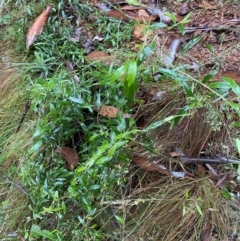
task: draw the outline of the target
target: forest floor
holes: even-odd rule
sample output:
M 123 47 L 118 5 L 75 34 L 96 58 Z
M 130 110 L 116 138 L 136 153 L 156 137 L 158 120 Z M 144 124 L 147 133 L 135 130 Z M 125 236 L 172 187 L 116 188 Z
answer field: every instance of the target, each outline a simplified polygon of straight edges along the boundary
M 73 1 L 67 0 L 36 3 L 18 0 L 14 2 L 7 1 L 0 4 L 0 57 L 0 235 L 2 240 L 108 240 L 112 241 L 119 240 L 167 240 L 240 241 L 240 194 L 240 104 L 240 3 L 233 1 L 200 0 L 196 1 L 162 1 L 112 0 Z M 16 4 L 22 6 L 16 10 Z

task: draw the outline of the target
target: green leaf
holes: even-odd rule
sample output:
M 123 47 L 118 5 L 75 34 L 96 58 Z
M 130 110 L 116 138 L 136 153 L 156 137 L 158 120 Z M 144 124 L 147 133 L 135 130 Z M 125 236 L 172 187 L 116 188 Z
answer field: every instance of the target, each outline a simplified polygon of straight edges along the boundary
M 126 221 L 122 218 L 116 215 L 115 216 L 115 217 L 119 223 L 123 225 L 125 222 Z
M 211 52 L 214 52 L 215 50 L 213 46 L 207 43 L 205 45 L 207 49 Z
M 194 97 L 194 95 L 191 90 L 191 89 L 186 82 L 187 81 L 182 81 L 181 84 L 183 87 L 188 97 Z
M 155 23 L 149 26 L 149 29 L 153 29 L 154 30 L 155 29 L 164 28 L 168 26 L 164 23 L 160 22 L 159 23 Z
M 129 66 L 127 76 L 128 87 L 129 87 L 134 84 L 136 78 L 137 72 L 137 65 L 136 61 L 131 61 L 129 64 Z
M 230 128 L 240 128 L 240 121 L 236 121 L 238 122 L 233 122 L 230 124 Z
M 109 161 L 110 159 L 111 161 L 111 157 L 107 156 L 103 156 L 99 158 L 95 163 L 97 165 L 103 164 Z
M 230 105 L 234 110 L 239 111 L 239 104 L 238 103 L 230 102 L 229 103 Z
M 185 115 L 189 110 L 189 106 L 186 106 L 182 108 L 182 109 L 178 111 L 177 115 L 172 121 L 170 128 L 171 130 L 175 125 L 176 127 L 176 125 Z
M 232 198 L 232 197 L 228 190 L 224 187 L 221 191 L 222 196 L 226 199 L 229 200 L 233 199 Z
M 144 132 L 149 132 L 147 131 L 151 130 L 155 129 L 159 127 L 165 123 L 172 121 L 175 117 L 176 119 L 176 115 L 174 115 L 172 116 L 167 117 L 163 120 L 157 121 L 153 123 L 148 126 L 143 130 L 141 131 Z
M 235 139 L 237 150 L 240 156 L 240 139 L 237 138 Z
M 82 104 L 84 103 L 83 99 L 74 97 L 69 97 L 69 100 L 75 103 Z
M 51 102 L 50 105 L 50 114 L 53 121 L 56 121 L 57 119 L 56 109 L 55 108 L 53 104 Z
M 126 0 L 127 3 L 131 5 L 138 5 L 136 6 L 141 5 L 142 5 L 140 1 L 136 0 Z
M 58 240 L 57 236 L 51 232 L 47 230 L 41 230 L 40 226 L 33 224 L 31 228 L 31 232 L 33 235 L 36 234 L 41 237 L 45 237 L 43 238 L 54 241 Z
M 202 83 L 206 83 L 207 82 L 215 76 L 218 72 L 217 70 L 214 70 L 211 72 L 202 79 Z
M 186 29 L 182 24 L 181 24 L 180 24 L 177 26 L 180 31 L 183 37 L 184 33 L 185 35 Z
M 170 18 L 174 24 L 176 24 L 177 20 L 175 15 L 170 12 L 165 12 L 164 14 Z
M 109 150 L 107 155 L 108 157 L 112 157 L 115 153 L 116 150 L 125 145 L 128 141 L 117 141 L 119 142 L 115 142 L 117 143 L 113 145 Z
M 202 217 L 203 215 L 203 214 L 200 206 L 196 203 L 195 205 L 196 205 L 197 210 Z
M 42 143 L 43 144 L 41 140 L 40 140 L 34 144 L 29 150 L 28 152 L 29 154 L 33 154 L 35 152 L 39 152 L 41 147 L 42 147 Z
M 124 75 L 127 73 L 129 66 L 125 64 L 126 65 L 123 65 L 116 70 L 112 75 L 110 79 L 110 84 L 111 84 L 117 80 L 118 80 Z
M 132 138 L 132 134 L 135 134 L 139 131 L 137 129 L 134 129 L 130 130 L 130 131 L 118 134 L 115 138 L 115 140 L 126 139 L 131 140 Z
M 78 168 L 77 166 L 76 173 L 80 173 L 86 170 L 86 166 L 79 166 Z
M 177 74 L 176 71 L 168 68 L 159 68 L 159 71 L 163 74 L 164 74 L 169 77 L 174 79 L 177 78 Z
M 180 23 L 185 24 L 190 22 L 190 18 L 192 14 L 192 12 L 189 12 L 184 18 L 184 19 L 180 21 Z
M 195 45 L 199 42 L 200 42 L 202 38 L 203 37 L 200 36 L 196 37 L 188 42 L 183 48 L 180 52 L 182 54 L 184 54 Z
M 209 86 L 211 88 L 218 89 L 222 91 L 220 92 L 226 93 L 230 88 L 229 84 L 226 82 L 222 81 L 220 82 L 215 82 L 209 83 L 208 87 Z
M 229 84 L 233 92 L 239 97 L 240 97 L 240 88 L 238 84 L 231 78 L 227 77 L 222 77 L 223 80 Z
M 34 138 L 42 135 L 43 133 L 44 135 L 45 129 L 39 126 L 37 126 L 37 128 L 33 135 Z

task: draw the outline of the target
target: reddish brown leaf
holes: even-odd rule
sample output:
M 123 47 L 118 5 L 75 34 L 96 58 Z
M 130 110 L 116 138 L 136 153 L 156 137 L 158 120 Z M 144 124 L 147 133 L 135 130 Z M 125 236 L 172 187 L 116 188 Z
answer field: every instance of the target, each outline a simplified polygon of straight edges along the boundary
M 126 119 L 127 119 L 131 117 L 131 114 L 125 113 L 123 113 L 116 108 L 117 107 L 109 106 L 103 106 L 105 105 L 101 106 L 101 107 L 99 111 L 96 109 L 98 108 L 95 108 L 96 112 L 97 110 L 98 112 L 100 114 L 98 115 L 105 116 L 111 118 L 115 118 L 119 112 L 119 114 L 123 114 L 121 115 Z
M 70 60 L 66 60 L 66 65 L 68 70 L 71 72 L 74 70 L 73 64 L 74 63 L 70 62 Z
M 138 16 L 141 17 L 149 18 L 150 16 L 146 11 L 145 9 L 140 9 L 138 12 Z
M 103 116 L 106 116 L 110 118 L 114 118 L 118 115 L 116 114 L 120 111 L 115 107 L 111 106 L 101 106 L 100 111 L 99 109 L 99 114 Z
M 210 235 L 210 230 L 208 229 L 205 230 L 204 229 L 201 235 L 201 241 L 210 241 L 211 240 Z
M 220 71 L 217 76 L 216 76 L 212 79 L 216 80 L 220 80 L 222 76 L 223 77 L 229 77 L 235 80 L 236 82 L 236 83 L 240 84 L 240 72 L 224 71 Z
M 201 8 L 215 10 L 217 9 L 217 7 L 208 3 L 207 1 L 203 0 L 201 4 L 197 5 Z
M 146 9 L 141 6 L 140 6 L 127 5 L 122 7 L 121 6 L 121 10 L 126 10 L 130 11 L 135 10 L 144 9 Z
M 202 177 L 206 175 L 206 170 L 204 166 L 200 164 L 197 164 L 197 168 L 198 170 L 197 171 L 198 175 Z
M 110 65 L 117 60 L 115 58 L 114 56 L 110 56 L 109 54 L 99 51 L 95 51 L 91 53 L 87 56 L 86 56 L 88 60 L 93 61 L 101 61 L 103 64 Z
M 152 31 L 148 31 L 147 33 L 147 26 L 143 24 L 138 24 L 140 25 L 135 26 L 133 34 L 133 37 L 142 41 L 146 41 L 149 35 L 149 33 L 150 35 Z
M 44 26 L 52 9 L 53 5 L 48 5 L 46 9 L 36 18 L 31 26 L 28 31 L 26 39 L 26 45 L 28 49 L 29 47 L 29 46 L 33 44 L 37 37 L 37 36 L 41 34 Z
M 148 17 L 142 16 L 140 16 L 139 18 L 138 13 L 134 13 L 129 11 L 123 12 L 123 11 L 121 12 L 117 10 L 112 10 L 107 13 L 108 18 L 109 17 L 112 17 L 117 19 L 121 19 L 126 21 L 133 20 L 137 21 L 141 23 L 144 23 L 154 21 L 158 16 L 153 15 Z
M 68 166 L 71 170 L 74 170 L 77 165 L 78 165 L 79 160 L 79 156 L 77 152 L 73 149 L 69 147 L 64 146 L 62 147 L 57 147 L 55 151 L 56 153 L 60 154 L 61 157 L 67 162 Z
M 144 169 L 151 172 L 154 171 L 156 171 L 162 174 L 169 176 L 171 176 L 171 172 L 168 170 L 162 165 L 153 163 L 149 163 L 148 159 L 144 157 L 140 156 L 135 156 L 137 155 L 133 156 L 132 161 L 139 166 Z

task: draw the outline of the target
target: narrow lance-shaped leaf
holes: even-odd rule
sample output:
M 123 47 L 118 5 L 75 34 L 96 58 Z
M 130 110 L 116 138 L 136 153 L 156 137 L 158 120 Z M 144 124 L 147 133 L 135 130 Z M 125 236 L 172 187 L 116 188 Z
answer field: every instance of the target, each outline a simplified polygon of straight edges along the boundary
M 240 88 L 238 84 L 231 78 L 227 77 L 222 77 L 224 81 L 228 83 L 230 86 L 233 92 L 239 97 L 240 95 Z
M 137 65 L 136 61 L 131 61 L 133 62 L 130 62 L 128 70 L 127 77 L 128 87 L 129 87 L 134 84 L 135 78 L 136 78 L 137 70 Z
M 28 31 L 26 39 L 26 45 L 28 49 L 29 47 L 29 46 L 33 44 L 37 37 L 37 36 L 41 34 L 44 26 L 52 9 L 53 6 L 52 5 L 48 5 L 46 9 L 36 18 L 31 26 Z
M 195 45 L 199 42 L 200 42 L 202 38 L 203 37 L 200 36 L 196 37 L 190 41 L 185 45 L 181 51 L 181 54 L 184 54 Z

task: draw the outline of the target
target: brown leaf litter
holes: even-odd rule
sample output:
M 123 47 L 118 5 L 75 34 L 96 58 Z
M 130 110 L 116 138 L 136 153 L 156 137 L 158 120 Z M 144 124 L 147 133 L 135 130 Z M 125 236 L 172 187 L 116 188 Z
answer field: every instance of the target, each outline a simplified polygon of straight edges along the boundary
M 55 153 L 61 154 L 59 155 L 67 162 L 68 166 L 71 170 L 73 170 L 77 167 L 79 160 L 79 156 L 76 150 L 72 148 L 64 146 L 60 147 L 57 147 L 55 151 Z
M 26 39 L 26 45 L 28 49 L 35 41 L 38 35 L 39 36 L 42 32 L 43 28 L 47 21 L 50 13 L 51 13 L 53 6 L 54 5 L 50 5 L 52 4 L 48 5 L 44 11 L 36 18 L 31 26 L 28 30 L 27 36 Z

